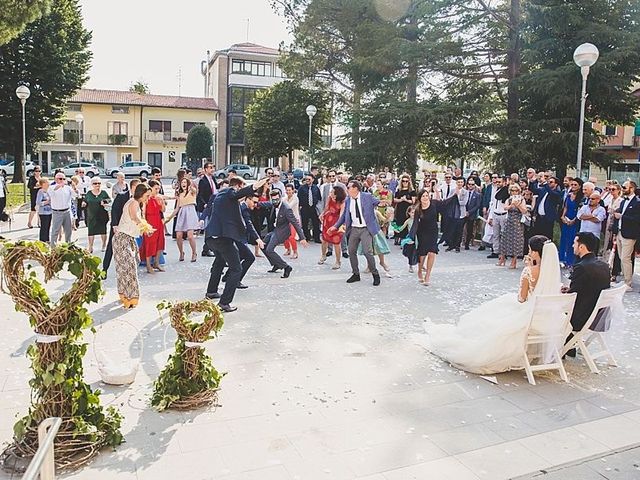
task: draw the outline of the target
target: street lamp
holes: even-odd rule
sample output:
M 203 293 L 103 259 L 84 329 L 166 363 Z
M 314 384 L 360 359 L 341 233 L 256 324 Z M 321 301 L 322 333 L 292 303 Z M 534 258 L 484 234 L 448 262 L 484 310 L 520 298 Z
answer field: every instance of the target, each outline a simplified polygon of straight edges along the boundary
M 217 119 L 215 119 L 210 122 L 211 130 L 213 135 L 212 150 L 212 161 L 214 164 L 216 169 L 218 168 L 217 163 L 217 135 L 218 123 Z
M 587 80 L 591 66 L 595 64 L 599 56 L 599 52 L 596 46 L 590 43 L 584 43 L 577 47 L 573 54 L 574 62 L 581 68 L 582 80 L 581 106 L 577 155 L 576 168 L 576 172 L 578 177 L 582 178 L 582 155 L 584 131 L 585 113 L 586 98 L 587 96 L 586 90 Z
M 306 107 L 306 114 L 308 115 L 309 119 L 309 139 L 308 143 L 310 155 L 312 152 L 312 124 L 313 118 L 316 114 L 317 113 L 317 109 L 314 105 L 310 105 Z
M 79 124 L 78 131 L 78 168 L 80 168 L 81 158 L 81 147 L 82 141 L 83 125 L 84 117 L 81 113 L 77 113 L 75 117 L 76 122 Z
M 28 87 L 24 85 L 20 85 L 16 90 L 16 95 L 19 99 L 21 103 L 22 107 L 22 124 L 23 146 L 22 168 L 23 170 L 23 200 L 26 204 L 26 189 L 27 191 L 26 182 L 26 120 L 25 109 L 26 101 L 30 96 L 30 91 Z

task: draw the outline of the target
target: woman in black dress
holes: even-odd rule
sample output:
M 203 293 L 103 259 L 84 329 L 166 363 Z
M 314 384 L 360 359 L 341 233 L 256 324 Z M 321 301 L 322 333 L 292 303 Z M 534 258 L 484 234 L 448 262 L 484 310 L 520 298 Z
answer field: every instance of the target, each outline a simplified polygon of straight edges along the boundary
M 36 207 L 36 200 L 38 192 L 40 188 L 39 182 L 41 178 L 41 168 L 38 166 L 34 168 L 33 176 L 30 176 L 27 183 L 27 187 L 29 191 L 30 197 L 30 210 L 28 218 L 28 228 L 33 228 L 33 219 L 37 216 Z M 39 216 L 38 221 L 39 223 Z
M 423 189 L 418 192 L 418 200 L 415 208 L 414 221 L 409 236 L 417 244 L 416 249 L 419 261 L 418 264 L 418 278 L 420 283 L 428 286 L 430 282 L 430 275 L 435 262 L 435 257 L 438 252 L 438 224 L 437 222 L 438 214 L 443 212 L 448 204 L 458 200 L 458 195 L 459 189 L 456 188 L 455 194 L 445 200 L 440 200 L 440 193 L 439 189 L 432 185 L 429 190 Z
M 407 221 L 407 210 L 414 203 L 416 195 L 411 179 L 408 175 L 402 175 L 398 189 L 395 194 L 394 203 L 395 208 L 394 213 L 394 221 L 396 225 L 401 226 Z M 401 240 L 407 236 L 407 230 L 406 228 L 399 232 L 395 232 L 394 239 L 394 245 L 400 245 Z

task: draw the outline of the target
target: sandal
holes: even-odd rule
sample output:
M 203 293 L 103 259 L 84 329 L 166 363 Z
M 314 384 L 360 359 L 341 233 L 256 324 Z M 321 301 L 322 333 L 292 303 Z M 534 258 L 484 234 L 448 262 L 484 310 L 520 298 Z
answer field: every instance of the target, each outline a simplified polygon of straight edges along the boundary
M 179 257 L 179 261 L 182 261 L 180 262 L 184 261 L 184 253 L 181 253 Z
M 192 256 L 191 260 L 192 264 L 194 262 L 196 262 L 197 256 L 198 255 L 194 253 Z
M 298 253 L 296 252 L 290 257 L 293 259 L 298 259 Z
M 153 268 L 154 270 L 162 272 L 165 272 L 165 269 L 159 265 L 154 265 Z
M 332 267 L 332 270 L 337 270 L 341 268 L 341 264 L 340 262 L 336 262 Z
M 323 265 L 325 262 L 327 258 L 326 256 L 321 256 L 320 260 L 318 261 L 318 265 Z

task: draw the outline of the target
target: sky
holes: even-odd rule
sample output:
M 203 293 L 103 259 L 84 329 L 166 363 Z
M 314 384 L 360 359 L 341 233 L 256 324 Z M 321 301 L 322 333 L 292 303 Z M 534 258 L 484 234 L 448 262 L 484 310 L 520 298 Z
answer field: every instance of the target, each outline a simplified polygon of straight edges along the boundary
M 149 84 L 152 94 L 192 96 L 202 96 L 204 87 L 203 77 L 200 72 L 200 62 L 206 58 L 206 52 L 224 49 L 233 44 L 247 41 L 247 18 L 249 22 L 248 41 L 277 49 L 281 41 L 289 41 L 284 19 L 275 14 L 267 0 L 191 0 L 169 1 L 147 0 L 80 0 L 85 27 L 93 33 L 91 48 L 93 55 L 90 79 L 84 87 L 121 90 L 127 90 L 131 84 L 139 80 Z

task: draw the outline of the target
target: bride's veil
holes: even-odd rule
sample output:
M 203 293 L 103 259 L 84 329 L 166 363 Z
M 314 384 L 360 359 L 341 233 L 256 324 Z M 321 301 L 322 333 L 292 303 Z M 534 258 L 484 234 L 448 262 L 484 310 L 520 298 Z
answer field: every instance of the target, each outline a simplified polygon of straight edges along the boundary
M 561 285 L 561 276 L 558 251 L 556 245 L 551 241 L 547 241 L 543 247 L 539 277 L 534 291 L 534 295 L 555 295 L 560 293 Z

